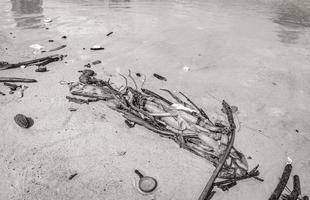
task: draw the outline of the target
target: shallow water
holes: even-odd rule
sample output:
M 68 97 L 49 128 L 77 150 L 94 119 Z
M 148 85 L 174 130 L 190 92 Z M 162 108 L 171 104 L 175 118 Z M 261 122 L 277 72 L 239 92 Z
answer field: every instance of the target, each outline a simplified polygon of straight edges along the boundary
M 126 74 L 128 69 L 145 74 L 147 78 L 145 86 L 153 89 L 166 88 L 182 91 L 207 110 L 213 120 L 220 114 L 221 98 L 239 107 L 238 120 L 240 128 L 236 140 L 236 146 L 252 158 L 250 165 L 260 163 L 262 176 L 266 179 L 264 183 L 242 184 L 228 194 L 220 193 L 217 199 L 266 199 L 276 183 L 288 155 L 293 159 L 295 172 L 300 174 L 306 192 L 310 192 L 310 178 L 308 174 L 310 167 L 310 109 L 309 105 L 310 91 L 310 1 L 277 0 L 273 1 L 263 0 L 238 0 L 234 1 L 224 0 L 157 0 L 151 1 L 134 0 L 0 0 L 0 61 L 16 62 L 39 56 L 34 54 L 29 45 L 38 43 L 48 49 L 67 44 L 66 48 L 57 52 L 68 54 L 66 62 L 47 65 L 50 71 L 45 74 L 38 74 L 31 68 L 2 71 L 0 73 L 6 76 L 36 77 L 39 81 L 38 85 L 31 86 L 23 99 L 32 111 L 22 104 L 7 102 L 8 108 L 3 108 L 2 122 L 5 127 L 9 126 L 5 118 L 15 106 L 37 115 L 44 119 L 49 117 L 58 116 L 59 120 L 55 122 L 55 126 L 66 122 L 59 122 L 66 116 L 61 113 L 66 105 L 64 99 L 67 91 L 58 84 L 59 81 L 77 81 L 78 72 L 87 63 L 99 59 L 102 63 L 93 67 L 100 78 L 107 78 L 112 73 L 121 73 Z M 174 192 L 174 186 L 184 178 L 179 176 L 176 169 L 171 168 L 175 173 L 174 182 L 165 181 L 170 199 L 191 199 L 192 195 L 199 196 L 206 178 L 196 173 L 196 183 L 190 183 L 191 176 L 188 172 L 187 187 L 180 183 Z M 97 43 L 104 46 L 106 50 L 93 52 L 88 49 Z M 100 123 L 103 127 L 114 131 L 119 122 L 115 119 L 114 124 Z M 152 73 L 157 73 L 166 77 L 169 81 L 163 82 L 153 78 Z M 156 163 L 149 168 L 160 174 L 161 170 L 155 166 L 165 166 L 167 163 Z M 37 96 L 45 98 L 38 105 L 40 109 L 36 108 L 32 101 L 37 101 Z M 39 136 L 49 141 L 49 137 L 39 133 L 33 137 Z M 52 18 L 52 23 L 44 23 L 45 18 Z M 127 161 L 118 165 L 125 169 Z M 50 108 L 55 112 L 45 116 Z M 87 110 L 83 114 L 87 116 L 93 114 Z M 58 98 L 59 102 L 56 106 L 53 98 Z M 197 168 L 206 170 L 205 166 L 199 165 Z M 92 142 L 102 142 L 93 137 Z M 47 122 L 42 121 L 42 130 Z M 8 138 L 15 129 L 11 128 Z M 113 116 L 108 110 L 103 112 Z M 113 34 L 106 36 L 111 30 Z M 129 178 L 124 172 L 123 176 Z M 175 157 L 175 163 L 179 163 Z

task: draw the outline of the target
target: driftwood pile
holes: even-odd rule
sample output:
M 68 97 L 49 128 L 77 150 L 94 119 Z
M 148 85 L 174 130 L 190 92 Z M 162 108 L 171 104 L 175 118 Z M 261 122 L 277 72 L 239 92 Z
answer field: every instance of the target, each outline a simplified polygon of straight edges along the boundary
M 180 92 L 184 100 L 165 88 L 164 90 L 175 100 L 173 102 L 154 92 L 145 88 L 138 88 L 136 83 L 130 72 L 127 78 L 121 74 L 127 84 L 120 88 L 113 87 L 110 80 L 102 80 L 95 77 L 95 72 L 89 69 L 82 70 L 78 82 L 70 83 L 69 86 L 71 94 L 99 100 L 108 100 L 112 103 L 110 107 L 123 115 L 125 122 L 129 127 L 133 127 L 137 124 L 142 126 L 158 134 L 162 137 L 168 138 L 174 141 L 181 147 L 211 162 L 216 168 L 213 174 L 200 198 L 205 199 L 210 196 L 214 185 L 224 190 L 226 190 L 235 185 L 238 180 L 254 177 L 260 181 L 259 175 L 258 166 L 249 171 L 246 157 L 233 146 L 235 127 L 232 110 L 226 101 L 222 101 L 223 109 L 227 116 L 227 122 L 219 121 L 213 122 L 204 111 L 193 102 L 184 94 Z M 129 86 L 128 79 L 133 83 L 134 87 Z M 216 183 L 215 178 L 225 179 Z

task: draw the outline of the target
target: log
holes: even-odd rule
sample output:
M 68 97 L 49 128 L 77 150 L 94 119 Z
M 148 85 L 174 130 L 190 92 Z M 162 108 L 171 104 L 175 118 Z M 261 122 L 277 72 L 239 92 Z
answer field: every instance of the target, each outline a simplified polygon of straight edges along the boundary
M 21 82 L 30 83 L 37 82 L 37 80 L 33 79 L 24 78 L 8 77 L 0 77 L 0 82 Z
M 214 182 L 217 177 L 223 166 L 226 161 L 227 157 L 228 157 L 233 146 L 234 141 L 235 137 L 235 129 L 236 127 L 233 119 L 233 115 L 230 107 L 224 99 L 222 103 L 222 104 L 224 108 L 227 112 L 226 112 L 229 123 L 230 124 L 231 138 L 223 156 L 221 157 L 218 165 L 214 171 L 212 175 L 201 194 L 199 198 L 199 200 L 206 200 L 212 193 L 211 194 L 212 191 Z
M 269 199 L 270 200 L 278 200 L 280 197 L 284 189 L 287 184 L 289 178 L 292 170 L 292 166 L 291 164 L 287 164 L 284 169 L 283 174 L 282 172 L 282 176 L 276 188 L 271 195 Z
M 41 62 L 51 59 L 57 58 L 61 58 L 62 56 L 63 55 L 54 54 L 56 55 L 52 55 L 40 58 L 27 61 L 21 62 L 14 64 L 8 64 L 10 63 L 0 66 L 0 70 L 4 70 L 9 69 L 17 68 L 23 65 L 25 65 L 25 66 L 40 62 Z

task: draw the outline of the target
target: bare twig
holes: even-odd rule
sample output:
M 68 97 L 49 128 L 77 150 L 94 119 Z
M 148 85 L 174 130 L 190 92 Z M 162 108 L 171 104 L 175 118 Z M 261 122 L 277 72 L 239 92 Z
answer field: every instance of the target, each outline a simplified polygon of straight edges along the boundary
M 134 79 L 131 74 L 131 72 L 132 71 L 128 70 L 129 72 L 128 76 L 133 82 L 135 86 L 135 89 L 138 90 L 137 84 L 136 83 Z

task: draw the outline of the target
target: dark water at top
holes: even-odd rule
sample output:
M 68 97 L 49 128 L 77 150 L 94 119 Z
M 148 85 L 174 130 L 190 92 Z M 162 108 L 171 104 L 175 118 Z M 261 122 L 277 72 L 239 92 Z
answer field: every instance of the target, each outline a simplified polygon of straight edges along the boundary
M 43 19 L 43 0 L 11 0 L 12 7 L 11 8 L 16 25 L 18 27 L 36 28 L 40 27 L 41 20 Z
M 309 31 L 310 25 L 310 1 L 244 1 L 240 0 L 236 1 L 194 1 L 186 0 L 174 1 L 170 0 L 166 1 L 141 1 L 119 0 L 68 0 L 64 1 L 38 0 L 11 0 L 9 1 L 0 1 L 1 11 L 1 17 L 5 22 L 0 22 L 0 25 L 4 25 L 8 26 L 14 23 L 16 27 L 30 29 L 43 27 L 42 21 L 46 11 L 50 18 L 56 17 L 63 18 L 80 19 L 81 16 L 90 18 L 99 17 L 106 13 L 123 12 L 126 16 L 129 12 L 139 17 L 150 17 L 165 16 L 164 20 L 174 23 L 179 23 L 172 20 L 176 15 L 179 17 L 189 18 L 193 21 L 195 20 L 200 21 L 211 17 L 215 19 L 211 22 L 210 26 L 217 27 L 216 23 L 222 23 L 223 19 L 228 17 L 241 19 L 253 18 L 253 23 L 262 23 L 264 19 L 266 23 L 277 24 L 277 28 L 276 32 L 277 36 L 281 42 L 290 44 L 296 43 L 303 34 Z M 231 23 L 239 23 L 227 21 L 229 27 Z M 56 16 L 49 16 L 53 13 L 57 14 Z M 218 15 L 218 22 L 215 20 Z M 11 22 L 9 19 L 15 19 Z

